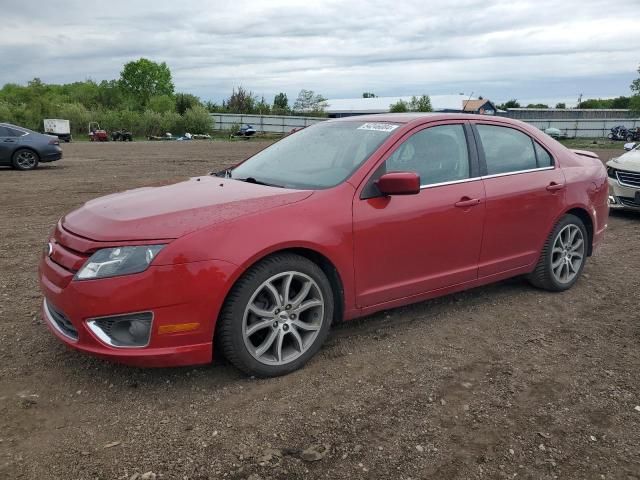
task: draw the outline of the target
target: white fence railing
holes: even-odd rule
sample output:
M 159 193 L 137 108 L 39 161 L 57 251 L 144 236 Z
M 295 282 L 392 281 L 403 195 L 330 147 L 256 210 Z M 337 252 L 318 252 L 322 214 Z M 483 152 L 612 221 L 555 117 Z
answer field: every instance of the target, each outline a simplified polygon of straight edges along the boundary
M 325 118 L 296 116 L 255 115 L 241 114 L 230 114 L 212 113 L 211 116 L 214 123 L 214 129 L 219 130 L 227 130 L 238 125 L 251 124 L 258 132 L 280 133 L 284 134 L 289 132 L 295 128 L 305 127 L 328 119 Z
M 568 120 L 528 119 L 523 121 L 543 130 L 550 127 L 559 129 L 569 137 L 592 138 L 605 138 L 612 128 L 619 125 L 623 125 L 628 128 L 640 127 L 640 119 L 626 119 L 590 119 Z
M 227 130 L 236 125 L 251 124 L 258 132 L 280 133 L 284 134 L 289 132 L 294 128 L 305 127 L 328 119 L 325 118 L 296 116 L 254 115 L 213 113 L 211 116 L 216 130 Z M 580 119 L 576 120 L 564 119 L 527 119 L 523 121 L 543 130 L 550 127 L 559 129 L 569 137 L 602 138 L 606 137 L 612 127 L 623 125 L 628 128 L 640 127 L 640 119 L 626 119 Z

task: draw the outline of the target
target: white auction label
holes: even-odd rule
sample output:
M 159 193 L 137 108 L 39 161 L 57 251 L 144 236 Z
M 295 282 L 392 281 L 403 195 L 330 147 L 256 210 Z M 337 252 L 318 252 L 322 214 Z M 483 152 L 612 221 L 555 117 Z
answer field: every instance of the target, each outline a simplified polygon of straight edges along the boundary
M 398 125 L 385 123 L 366 123 L 362 125 L 357 129 L 366 130 L 379 131 L 386 132 L 390 132 L 398 128 Z

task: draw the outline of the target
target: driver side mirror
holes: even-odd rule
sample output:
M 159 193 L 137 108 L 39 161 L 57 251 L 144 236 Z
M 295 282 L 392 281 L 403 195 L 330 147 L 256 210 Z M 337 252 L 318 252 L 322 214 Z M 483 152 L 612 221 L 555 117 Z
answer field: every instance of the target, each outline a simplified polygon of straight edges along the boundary
M 380 192 L 384 195 L 409 195 L 418 194 L 420 191 L 420 176 L 414 172 L 391 172 L 383 175 L 375 182 Z

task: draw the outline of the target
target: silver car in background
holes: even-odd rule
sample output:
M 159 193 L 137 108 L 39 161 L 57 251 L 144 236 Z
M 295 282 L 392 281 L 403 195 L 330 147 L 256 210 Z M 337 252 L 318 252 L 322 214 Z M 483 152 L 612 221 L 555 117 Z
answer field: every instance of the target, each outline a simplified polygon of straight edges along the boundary
M 607 162 L 607 167 L 609 187 L 609 205 L 611 209 L 623 209 L 640 211 L 640 143 L 636 144 L 626 144 L 625 149 L 627 152 L 622 155 Z

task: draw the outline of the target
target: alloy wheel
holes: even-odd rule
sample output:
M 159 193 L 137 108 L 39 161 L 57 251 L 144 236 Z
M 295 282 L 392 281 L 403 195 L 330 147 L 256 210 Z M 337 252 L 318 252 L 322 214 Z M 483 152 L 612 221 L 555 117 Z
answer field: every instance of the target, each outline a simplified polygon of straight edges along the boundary
M 584 260 L 585 248 L 584 236 L 582 231 L 576 224 L 569 224 L 560 230 L 554 241 L 551 254 L 551 270 L 556 281 L 563 284 L 570 283 L 578 274 Z
M 28 170 L 34 168 L 37 164 L 37 159 L 36 155 L 32 152 L 27 150 L 23 150 L 17 154 L 15 161 L 17 165 L 20 169 Z
M 254 291 L 244 311 L 242 330 L 244 343 L 250 354 L 261 363 L 269 365 L 282 365 L 292 362 L 306 352 L 313 344 L 321 329 L 324 317 L 325 303 L 320 287 L 309 275 L 295 271 L 288 271 L 274 275 L 265 281 Z

